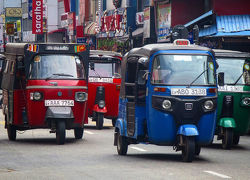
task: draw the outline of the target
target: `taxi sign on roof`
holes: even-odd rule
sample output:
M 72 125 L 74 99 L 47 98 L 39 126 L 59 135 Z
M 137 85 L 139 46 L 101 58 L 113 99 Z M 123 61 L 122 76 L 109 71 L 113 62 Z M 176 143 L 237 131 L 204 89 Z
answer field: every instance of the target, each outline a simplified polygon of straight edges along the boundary
M 177 39 L 174 41 L 174 45 L 179 45 L 186 46 L 190 45 L 190 41 L 186 39 Z

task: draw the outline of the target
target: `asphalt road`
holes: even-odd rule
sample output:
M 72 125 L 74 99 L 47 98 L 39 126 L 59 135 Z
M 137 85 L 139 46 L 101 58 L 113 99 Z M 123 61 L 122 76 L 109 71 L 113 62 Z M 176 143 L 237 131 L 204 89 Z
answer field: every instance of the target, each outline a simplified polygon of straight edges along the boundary
M 55 134 L 49 134 L 49 130 L 32 130 L 18 133 L 16 142 L 9 141 L 2 121 L 0 121 L 0 179 L 72 179 L 102 179 L 106 180 L 121 179 L 127 180 L 128 179 L 182 179 L 186 180 L 203 179 L 250 179 L 250 136 L 242 137 L 239 145 L 231 150 L 222 150 L 218 141 L 211 146 L 202 148 L 200 156 L 195 159 L 192 163 L 185 163 L 181 161 L 181 153 L 173 151 L 171 147 L 148 145 L 129 145 L 128 156 L 121 156 L 117 155 L 116 147 L 113 144 L 113 128 L 110 120 L 105 120 L 105 128 L 102 130 L 96 130 L 93 123 L 90 123 L 85 129 L 83 140 L 75 140 L 73 131 L 67 131 L 67 139 L 65 145 L 56 145 Z M 1 114 L 1 120 L 3 119 Z

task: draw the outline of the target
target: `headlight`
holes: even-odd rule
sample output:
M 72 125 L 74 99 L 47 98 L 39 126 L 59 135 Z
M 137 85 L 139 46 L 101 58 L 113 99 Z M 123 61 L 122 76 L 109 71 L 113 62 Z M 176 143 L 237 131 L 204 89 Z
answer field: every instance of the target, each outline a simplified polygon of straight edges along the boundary
M 246 97 L 242 99 L 242 104 L 246 106 L 250 106 L 250 97 Z
M 79 102 L 83 102 L 87 100 L 88 98 L 88 94 L 84 92 L 76 92 L 75 96 L 75 100 Z
M 171 107 L 171 101 L 167 100 L 164 100 L 162 104 L 162 107 L 167 110 L 168 109 L 172 108 Z
M 207 100 L 206 102 L 205 100 L 204 107 L 206 110 L 212 110 L 214 106 L 214 105 L 213 101 L 209 100 Z
M 104 108 L 105 106 L 105 102 L 102 100 L 100 100 L 98 104 L 98 105 L 100 108 Z
M 30 93 L 30 99 L 33 100 L 37 101 L 42 100 L 43 96 L 42 93 L 38 92 L 33 92 L 35 93 Z

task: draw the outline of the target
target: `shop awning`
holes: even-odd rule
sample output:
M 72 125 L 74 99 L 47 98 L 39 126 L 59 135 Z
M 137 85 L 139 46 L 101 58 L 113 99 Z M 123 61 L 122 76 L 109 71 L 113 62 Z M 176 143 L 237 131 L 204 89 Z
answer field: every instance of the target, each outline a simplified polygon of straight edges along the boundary
M 48 32 L 48 34 L 57 33 L 61 33 L 66 31 L 66 29 L 64 27 L 63 29 L 59 29 Z
M 143 27 L 139 28 L 136 29 L 136 30 L 132 32 L 132 36 L 134 37 L 138 36 L 142 36 L 143 34 Z
M 211 10 L 206 13 L 195 19 L 184 25 L 186 27 L 191 26 L 189 25 L 197 24 L 197 23 L 205 18 L 210 16 L 213 15 L 213 11 Z
M 200 37 L 210 36 L 221 37 L 226 37 L 245 36 L 250 36 L 250 15 L 230 15 L 226 16 L 217 16 L 216 19 L 216 24 L 214 24 L 209 27 L 202 29 L 200 29 L 199 36 Z
M 84 34 L 87 35 L 95 35 L 96 33 L 96 28 L 97 24 L 94 22 L 92 22 L 88 24 L 84 29 Z

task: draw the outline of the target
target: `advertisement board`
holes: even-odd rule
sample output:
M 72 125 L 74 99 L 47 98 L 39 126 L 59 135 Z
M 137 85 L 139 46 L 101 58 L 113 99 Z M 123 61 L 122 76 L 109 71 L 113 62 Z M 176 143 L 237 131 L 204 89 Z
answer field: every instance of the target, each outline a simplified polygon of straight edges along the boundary
M 146 38 L 150 38 L 150 7 L 148 7 L 144 9 L 144 18 L 143 33 L 143 37 Z
M 158 4 L 157 7 L 157 28 L 158 42 L 168 41 L 169 40 L 168 37 L 171 25 L 171 4 L 169 3 L 165 4 Z
M 32 33 L 35 34 L 43 34 L 43 0 L 33 0 L 32 5 Z
M 32 0 L 28 0 L 28 19 L 31 20 L 32 20 Z
M 5 8 L 5 13 L 6 17 L 22 17 L 22 8 Z
M 14 35 L 14 22 L 7 22 L 6 25 L 6 34 L 9 35 Z

